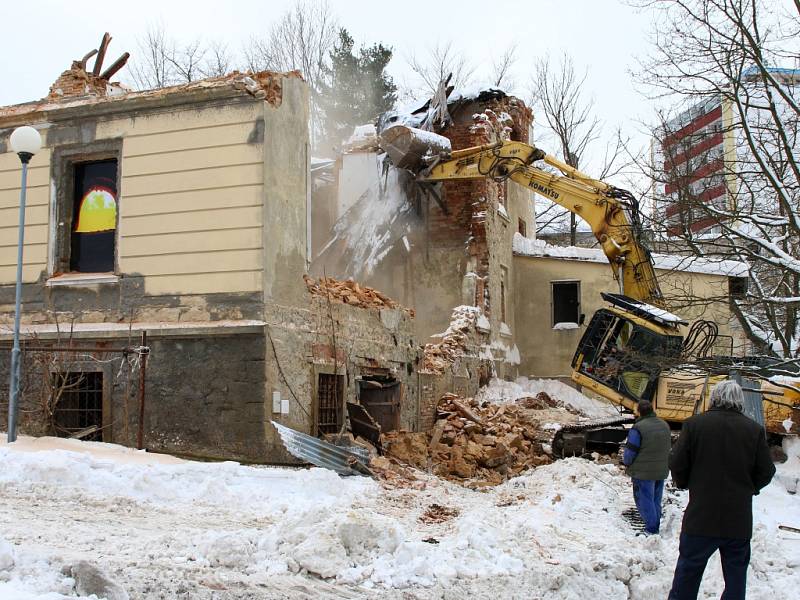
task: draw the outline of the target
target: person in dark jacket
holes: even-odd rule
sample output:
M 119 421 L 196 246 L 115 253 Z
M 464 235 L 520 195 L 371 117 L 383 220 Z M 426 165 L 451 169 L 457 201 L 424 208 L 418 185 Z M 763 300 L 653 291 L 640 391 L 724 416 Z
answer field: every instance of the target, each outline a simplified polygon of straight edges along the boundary
M 722 597 L 726 600 L 745 599 L 747 567 L 749 563 L 752 532 L 752 497 L 768 484 L 775 473 L 763 427 L 742 413 L 744 399 L 742 389 L 734 380 L 724 380 L 712 389 L 709 411 L 690 418 L 684 423 L 680 437 L 670 455 L 670 465 L 673 481 L 678 488 L 689 488 L 689 503 L 684 514 L 680 537 L 679 554 L 669 600 L 696 599 L 707 560 L 717 549 L 720 553 L 725 587 Z
M 623 455 L 623 463 L 628 466 L 627 472 L 631 476 L 635 502 L 648 533 L 655 534 L 659 533 L 661 514 L 661 506 L 664 482 L 668 474 L 668 458 L 671 446 L 671 436 L 668 424 L 656 416 L 650 401 L 642 400 L 637 405 L 638 418 L 629 432 Z

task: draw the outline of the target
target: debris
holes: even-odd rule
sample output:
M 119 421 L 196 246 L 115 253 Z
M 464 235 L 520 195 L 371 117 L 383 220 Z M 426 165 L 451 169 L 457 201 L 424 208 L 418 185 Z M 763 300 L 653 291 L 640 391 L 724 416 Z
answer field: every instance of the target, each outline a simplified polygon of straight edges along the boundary
M 579 412 L 571 407 L 557 401 L 550 397 L 550 395 L 543 391 L 541 391 L 534 397 L 529 397 L 529 396 L 516 399 L 516 404 L 528 409 L 543 410 L 550 408 L 560 408 L 562 407 L 574 414 L 579 414 Z
M 391 309 L 400 308 L 413 317 L 414 310 L 403 307 L 398 303 L 375 289 L 361 285 L 351 279 L 340 281 L 330 277 L 322 277 L 317 281 L 305 274 L 303 278 L 309 291 L 312 295 L 325 298 L 362 308 Z
M 369 466 L 374 476 L 387 487 L 398 488 L 406 488 L 422 490 L 426 488 L 426 483 L 417 478 L 412 469 L 400 465 L 396 460 L 383 456 L 378 456 L 371 459 Z
M 382 150 L 386 152 L 395 167 L 418 171 L 427 164 L 429 158 L 441 156 L 449 156 L 451 152 L 451 143 L 449 139 L 434 133 L 406 126 L 398 123 L 382 131 L 380 137 L 380 145 Z
M 423 523 L 440 523 L 445 522 L 459 515 L 459 510 L 434 503 L 432 503 L 420 517 L 419 521 Z
M 452 314 L 450 326 L 444 333 L 440 334 L 441 342 L 426 344 L 420 372 L 439 374 L 443 373 L 448 366 L 452 365 L 457 356 L 464 355 L 468 345 L 470 332 L 474 331 L 480 309 L 469 306 L 460 306 L 455 308 Z
M 377 446 L 380 442 L 380 438 L 381 430 L 380 426 L 363 406 L 351 402 L 347 402 L 347 412 L 353 434 L 368 441 Z
M 440 477 L 462 483 L 475 488 L 493 486 L 528 469 L 553 462 L 546 449 L 552 440 L 553 432 L 544 428 L 535 417 L 535 411 L 514 405 L 499 405 L 486 402 L 481 403 L 471 398 L 463 398 L 449 392 L 441 398 L 437 407 L 438 417 L 430 433 L 395 431 L 383 434 L 381 438 L 384 455 L 389 458 L 419 469 L 425 469 Z
M 306 434 L 299 432 L 271 420 L 272 425 L 276 428 L 288 452 L 299 459 L 315 465 L 333 470 L 342 475 L 373 474 L 366 466 L 369 462 L 370 453 L 364 448 L 359 446 L 341 447 Z

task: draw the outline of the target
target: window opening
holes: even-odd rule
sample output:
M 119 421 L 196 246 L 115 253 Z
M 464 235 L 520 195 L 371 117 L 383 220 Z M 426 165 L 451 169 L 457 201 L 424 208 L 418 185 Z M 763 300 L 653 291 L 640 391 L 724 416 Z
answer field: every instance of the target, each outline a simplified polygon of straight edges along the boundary
M 363 376 L 359 382 L 359 401 L 369 414 L 380 426 L 383 432 L 400 429 L 400 412 L 402 393 L 402 386 L 395 378 L 388 376 Z
M 507 267 L 501 265 L 500 293 L 500 312 L 501 322 L 506 323 L 507 321 L 506 316 L 507 318 L 506 301 L 507 292 L 508 271 Z
M 746 297 L 748 290 L 748 277 L 728 277 L 729 291 L 730 298 L 741 299 Z
M 527 225 L 524 219 L 519 218 L 518 221 L 518 231 L 523 237 L 527 237 Z
M 555 326 L 560 323 L 568 323 L 578 325 L 580 321 L 580 282 L 574 281 L 568 282 L 552 282 L 553 324 Z
M 70 437 L 74 434 L 92 427 L 97 429 L 81 439 L 93 441 L 102 441 L 103 372 L 62 372 L 53 374 L 53 393 L 60 395 L 55 404 L 53 415 L 53 424 L 56 434 L 60 437 Z
M 318 377 L 317 398 L 317 434 L 336 434 L 342 429 L 343 417 L 344 375 L 340 375 L 320 373 Z
M 109 272 L 115 269 L 115 244 L 117 221 L 117 159 L 74 164 L 74 188 L 72 208 L 72 230 L 70 240 L 70 270 L 76 272 Z

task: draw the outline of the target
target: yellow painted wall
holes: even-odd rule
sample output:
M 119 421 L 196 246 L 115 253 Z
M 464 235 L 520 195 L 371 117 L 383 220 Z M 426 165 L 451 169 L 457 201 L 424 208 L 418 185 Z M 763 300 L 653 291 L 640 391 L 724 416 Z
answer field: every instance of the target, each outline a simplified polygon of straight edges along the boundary
M 515 319 L 518 326 L 514 335 L 521 354 L 520 375 L 539 377 L 569 377 L 571 370 L 570 363 L 576 347 L 595 310 L 609 305 L 600 297 L 600 292 L 619 292 L 607 263 L 537 257 L 514 256 L 515 289 Z M 688 290 L 700 297 L 721 297 L 727 293 L 727 278 L 719 275 L 692 273 L 679 273 L 657 270 L 663 293 L 672 307 L 680 302 L 678 297 Z M 554 330 L 552 320 L 552 300 L 551 283 L 555 281 L 580 281 L 581 312 L 586 316 L 585 325 L 576 329 Z M 713 320 L 720 326 L 720 334 L 735 336 L 735 350 L 741 350 L 742 343 L 741 332 L 736 330 L 726 302 L 719 301 L 706 305 L 696 305 L 672 310 L 677 314 L 690 322 L 698 318 Z
M 162 111 L 97 121 L 92 142 L 122 138 L 121 177 L 119 188 L 118 261 L 120 274 L 143 275 L 146 294 L 197 294 L 217 292 L 259 292 L 262 288 L 262 217 L 264 198 L 263 144 L 257 133 L 257 122 L 263 128 L 263 101 L 206 106 L 171 107 Z M 24 274 L 25 282 L 35 282 L 43 271 L 48 273 L 48 256 L 50 200 L 50 150 L 46 148 L 33 158 L 29 178 Z M 15 276 L 19 190 L 19 160 L 11 152 L 0 155 L 0 285 L 14 282 Z
M 46 270 L 47 260 L 50 186 L 49 181 L 49 171 L 50 151 L 45 148 L 35 155 L 29 165 L 26 205 L 25 226 L 25 244 L 23 260 L 23 280 L 27 282 L 35 282 L 42 271 Z M 15 153 L 7 152 L 0 155 L 0 284 L 15 282 L 16 276 L 21 168 L 21 164 Z

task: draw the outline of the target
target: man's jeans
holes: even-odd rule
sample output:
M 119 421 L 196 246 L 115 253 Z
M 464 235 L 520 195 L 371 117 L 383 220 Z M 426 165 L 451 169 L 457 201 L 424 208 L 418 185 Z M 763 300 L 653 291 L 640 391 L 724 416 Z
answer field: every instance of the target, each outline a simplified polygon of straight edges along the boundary
M 645 480 L 632 478 L 634 498 L 636 505 L 645 524 L 645 528 L 648 533 L 655 534 L 659 532 L 661 513 L 661 506 L 664 484 L 664 480 Z
M 746 577 L 750 556 L 750 540 L 688 535 L 682 533 L 680 537 L 679 555 L 672 585 L 668 600 L 696 600 L 704 570 L 711 555 L 718 549 L 720 553 L 725 588 L 720 600 L 745 600 Z

